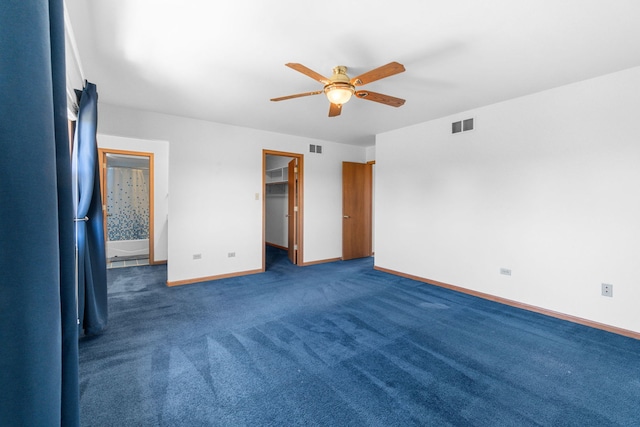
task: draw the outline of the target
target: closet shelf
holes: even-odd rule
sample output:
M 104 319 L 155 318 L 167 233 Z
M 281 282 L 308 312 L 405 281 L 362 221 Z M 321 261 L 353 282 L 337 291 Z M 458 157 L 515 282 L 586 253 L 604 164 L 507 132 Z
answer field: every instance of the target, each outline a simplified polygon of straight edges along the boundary
M 266 192 L 267 196 L 274 195 L 286 195 L 288 192 L 288 184 L 285 182 L 282 182 L 278 183 L 268 183 L 266 187 Z
M 266 171 L 266 184 L 281 183 L 286 183 L 288 179 L 288 166 L 272 169 Z
M 282 167 L 266 170 L 266 177 L 265 181 L 266 185 L 266 192 L 267 196 L 286 195 L 288 192 L 288 166 Z

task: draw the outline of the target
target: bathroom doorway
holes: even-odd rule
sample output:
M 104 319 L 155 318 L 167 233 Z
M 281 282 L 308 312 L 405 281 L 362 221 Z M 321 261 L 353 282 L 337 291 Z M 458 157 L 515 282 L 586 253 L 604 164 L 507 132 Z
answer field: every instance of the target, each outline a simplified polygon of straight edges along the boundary
M 110 268 L 135 266 L 153 264 L 153 153 L 100 149 L 101 165 L 101 183 L 107 265 Z

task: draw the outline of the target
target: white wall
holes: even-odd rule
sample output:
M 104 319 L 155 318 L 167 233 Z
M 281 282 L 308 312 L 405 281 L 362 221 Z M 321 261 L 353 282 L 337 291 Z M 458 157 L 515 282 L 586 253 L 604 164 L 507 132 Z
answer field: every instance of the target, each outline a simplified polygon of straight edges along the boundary
M 640 67 L 379 135 L 376 142 L 376 265 L 381 267 L 486 293 L 633 331 L 640 332 L 640 147 L 638 119 L 640 112 Z M 451 122 L 470 117 L 476 118 L 476 130 L 451 136 Z M 614 284 L 613 298 L 600 296 L 602 282 Z M 499 274 L 500 268 L 512 269 L 512 277 Z
M 372 250 L 375 254 L 376 242 L 375 230 L 376 216 L 375 209 L 373 209 L 372 214 Z M 375 156 L 376 152 L 375 147 L 376 146 L 366 147 L 366 158 L 367 162 L 371 162 L 375 162 Z M 376 167 L 374 163 L 372 167 L 372 205 L 375 206 L 375 196 L 376 174 Z
M 366 147 L 366 161 L 375 161 L 376 157 L 375 156 L 376 152 L 375 150 L 375 146 L 369 146 L 371 147 Z
M 100 104 L 99 132 L 142 139 L 165 140 L 171 144 L 169 163 L 169 194 L 168 278 L 170 282 L 262 269 L 262 150 L 267 149 L 304 154 L 304 237 L 303 260 L 309 262 L 340 257 L 342 225 L 341 174 L 342 161 L 365 161 L 364 148 L 160 114 Z M 308 153 L 309 144 L 322 144 L 323 154 Z M 193 254 L 202 254 L 202 259 L 194 260 Z M 227 252 L 235 252 L 237 257 L 229 258 Z
M 119 150 L 123 150 L 153 153 L 154 163 L 154 261 L 166 261 L 168 256 L 168 218 L 169 200 L 168 196 L 169 186 L 169 145 L 167 141 L 157 140 L 150 140 L 134 138 L 129 138 L 99 133 L 97 136 L 98 147 Z M 102 111 L 100 111 L 100 120 L 102 120 Z
M 288 248 L 288 193 L 280 194 L 267 194 L 265 201 L 265 242 L 282 247 Z

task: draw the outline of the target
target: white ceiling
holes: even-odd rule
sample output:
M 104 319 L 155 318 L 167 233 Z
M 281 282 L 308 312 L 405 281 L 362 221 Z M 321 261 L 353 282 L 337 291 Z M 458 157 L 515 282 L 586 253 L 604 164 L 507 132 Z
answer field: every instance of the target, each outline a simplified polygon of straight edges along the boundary
M 65 0 L 86 79 L 97 84 L 100 102 L 134 108 L 362 146 L 373 146 L 375 134 L 582 80 L 640 65 L 640 1 L 636 0 L 371 0 L 365 1 L 345 0 L 321 4 L 296 0 L 236 0 L 230 1 L 194 0 Z M 283 65 L 289 62 L 298 62 L 329 78 L 335 65 L 346 65 L 351 77 L 392 61 L 403 63 L 407 71 L 361 87 L 407 100 L 399 109 L 360 99 L 351 99 L 339 117 L 328 118 L 329 104 L 323 94 L 273 103 L 269 98 L 322 89 L 322 84 Z

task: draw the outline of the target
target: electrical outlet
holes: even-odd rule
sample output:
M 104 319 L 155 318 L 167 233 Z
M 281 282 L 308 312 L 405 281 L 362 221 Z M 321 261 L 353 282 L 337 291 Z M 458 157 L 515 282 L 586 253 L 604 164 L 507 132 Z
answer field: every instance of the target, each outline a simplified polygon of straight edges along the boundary
M 612 297 L 613 285 L 611 284 L 602 283 L 601 292 L 602 296 L 611 297 Z
M 228 255 L 229 258 L 237 256 L 236 255 L 236 253 L 234 252 L 229 252 Z
M 504 268 L 500 268 L 500 274 L 504 275 L 511 276 L 511 269 Z
M 193 260 L 198 260 L 202 258 L 202 254 L 198 253 L 200 254 L 193 254 Z

